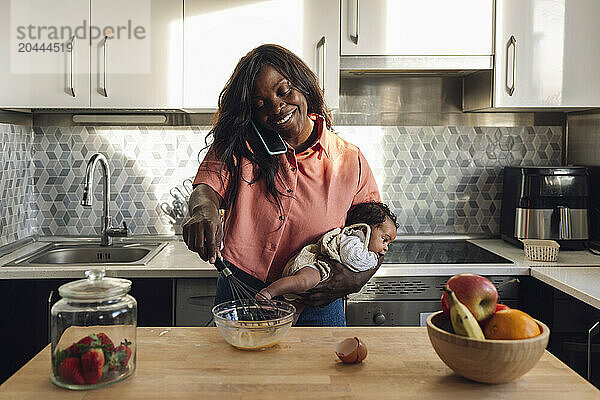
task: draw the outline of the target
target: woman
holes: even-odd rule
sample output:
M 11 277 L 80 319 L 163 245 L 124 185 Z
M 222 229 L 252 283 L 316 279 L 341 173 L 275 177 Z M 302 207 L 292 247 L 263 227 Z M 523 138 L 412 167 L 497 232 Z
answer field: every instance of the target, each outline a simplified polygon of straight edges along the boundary
M 202 259 L 214 263 L 216 257 L 222 257 L 237 277 L 258 290 L 279 278 L 288 259 L 307 244 L 313 242 L 329 230 L 343 226 L 349 209 L 354 204 L 380 199 L 376 183 L 366 160 L 357 147 L 344 141 L 331 132 L 331 118 L 315 75 L 305 63 L 288 50 L 276 45 L 264 45 L 254 49 L 240 60 L 219 98 L 219 107 L 213 127 L 208 136 L 212 136 L 213 142 L 200 166 L 194 182 L 196 186 L 189 200 L 190 218 L 183 227 L 184 239 L 189 249 L 198 253 Z M 360 273 L 350 272 L 340 264 L 332 262 L 331 277 L 304 295 L 302 303 L 307 304 L 296 325 L 345 326 L 342 297 L 359 290 L 376 270 L 371 270 Z M 262 139 L 277 138 L 276 133 L 282 138 L 283 154 L 270 155 Z M 228 284 L 219 276 L 215 304 L 232 299 Z M 219 209 L 226 209 L 223 228 L 219 218 Z M 223 250 L 218 249 L 223 239 Z

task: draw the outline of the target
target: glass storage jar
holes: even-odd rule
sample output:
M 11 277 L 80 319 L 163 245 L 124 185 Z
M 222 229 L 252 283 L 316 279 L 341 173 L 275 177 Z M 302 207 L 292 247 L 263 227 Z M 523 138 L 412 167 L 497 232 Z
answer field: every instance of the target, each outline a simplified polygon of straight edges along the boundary
M 136 342 L 137 302 L 133 297 L 127 294 L 131 287 L 131 280 L 105 277 L 104 270 L 86 270 L 87 279 L 70 282 L 60 286 L 59 293 L 62 298 L 51 308 L 51 379 L 56 385 L 66 388 L 80 390 L 98 388 L 118 382 L 132 375 L 136 367 Z

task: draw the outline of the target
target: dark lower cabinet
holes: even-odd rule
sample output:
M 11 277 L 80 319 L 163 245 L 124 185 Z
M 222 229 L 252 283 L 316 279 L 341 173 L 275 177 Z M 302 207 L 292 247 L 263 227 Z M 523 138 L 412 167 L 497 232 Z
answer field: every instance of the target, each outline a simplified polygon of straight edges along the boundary
M 0 331 L 0 343 L 4 344 L 3 355 L 0 362 L 0 383 L 2 383 L 49 343 L 49 307 L 60 299 L 58 288 L 63 284 L 74 279 L 32 279 L 30 280 L 0 280 L 0 320 L 2 324 Z M 138 326 L 173 326 L 174 314 L 174 284 L 172 279 L 161 279 L 142 278 L 132 279 L 132 287 L 130 293 L 138 301 Z M 50 292 L 54 293 L 50 300 Z
M 549 351 L 581 376 L 587 379 L 587 368 L 588 352 L 587 345 L 588 331 L 596 322 L 600 321 L 600 310 L 587 304 L 532 277 L 526 277 L 522 282 L 520 302 L 522 310 L 548 325 L 551 333 L 548 347 Z M 596 335 L 591 342 L 591 373 L 590 382 L 600 389 L 600 335 Z
M 193 279 L 176 279 L 176 291 L 175 326 L 211 326 L 213 318 L 212 311 L 216 290 L 217 279 L 211 278 L 197 278 Z
M 0 319 L 2 323 L 2 329 L 0 329 L 0 342 L 4 344 L 3 356 L 0 362 L 0 383 L 5 380 L 22 366 L 49 343 L 48 336 L 48 297 L 50 290 L 55 290 L 54 302 L 56 299 L 56 288 L 69 280 L 0 280 L 0 298 L 2 306 L 0 310 Z
M 140 278 L 138 279 L 132 279 L 132 287 L 130 293 L 137 301 L 138 305 L 138 326 L 143 327 L 165 327 L 174 326 L 174 279 L 169 279 Z

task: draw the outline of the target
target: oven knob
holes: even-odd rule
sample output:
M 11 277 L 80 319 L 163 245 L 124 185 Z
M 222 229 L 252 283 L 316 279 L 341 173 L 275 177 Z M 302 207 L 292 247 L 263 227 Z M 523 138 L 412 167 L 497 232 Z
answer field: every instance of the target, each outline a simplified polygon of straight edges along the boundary
M 378 312 L 374 315 L 373 320 L 373 322 L 377 325 L 383 325 L 386 321 L 386 316 L 382 312 Z

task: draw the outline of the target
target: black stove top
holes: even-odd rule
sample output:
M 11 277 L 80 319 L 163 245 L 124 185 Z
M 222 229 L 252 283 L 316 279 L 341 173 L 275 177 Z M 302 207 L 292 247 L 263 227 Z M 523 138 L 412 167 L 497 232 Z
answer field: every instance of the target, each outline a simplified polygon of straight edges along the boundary
M 391 243 L 383 261 L 384 264 L 512 264 L 512 262 L 478 246 L 465 240 L 449 240 L 447 241 L 396 241 Z

